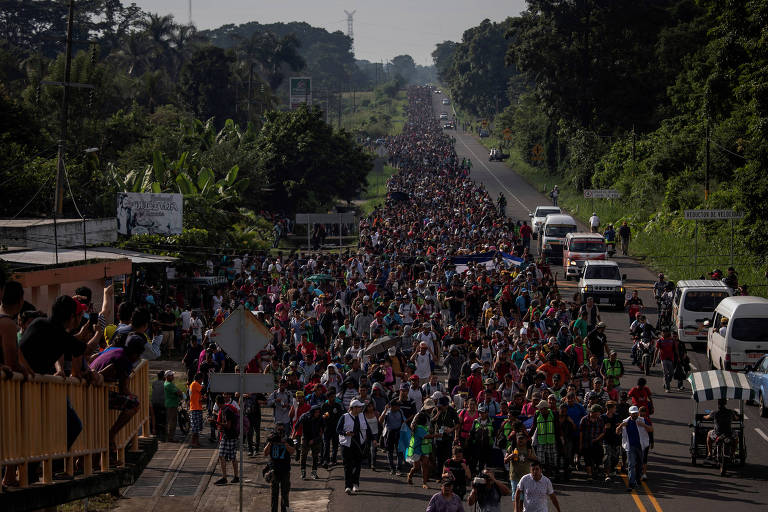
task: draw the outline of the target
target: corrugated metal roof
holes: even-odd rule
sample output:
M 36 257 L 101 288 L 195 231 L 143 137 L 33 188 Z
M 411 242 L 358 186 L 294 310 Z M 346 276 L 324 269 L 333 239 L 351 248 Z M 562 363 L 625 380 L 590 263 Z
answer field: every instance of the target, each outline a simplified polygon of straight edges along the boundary
M 85 255 L 83 249 L 58 249 L 58 263 L 72 263 L 84 260 L 84 255 L 89 260 L 115 260 L 127 258 L 131 259 L 133 263 L 173 263 L 177 258 L 156 255 L 108 247 L 87 248 Z M 0 253 L 0 259 L 12 263 L 21 264 L 25 266 L 44 266 L 56 264 L 56 252 L 52 249 L 31 249 Z

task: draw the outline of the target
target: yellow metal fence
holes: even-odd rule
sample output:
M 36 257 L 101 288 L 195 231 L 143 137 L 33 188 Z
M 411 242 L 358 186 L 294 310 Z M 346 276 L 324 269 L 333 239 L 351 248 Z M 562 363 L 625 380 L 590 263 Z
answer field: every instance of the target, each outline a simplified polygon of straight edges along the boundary
M 10 378 L 0 374 L 0 466 L 19 465 L 19 481 L 21 488 L 28 485 L 28 463 L 33 462 L 42 462 L 42 483 L 53 483 L 52 467 L 55 460 L 64 459 L 64 471 L 70 475 L 74 473 L 76 459 L 80 461 L 83 474 L 90 475 L 93 471 L 94 455 L 98 458 L 102 471 L 109 468 L 109 430 L 119 415 L 119 411 L 109 409 L 109 390 L 117 390 L 113 385 L 91 386 L 72 378 L 39 375 L 25 382 L 20 374 L 15 374 Z M 149 396 L 148 361 L 140 361 L 130 378 L 129 390 L 139 398 L 139 410 L 116 435 L 117 461 L 119 465 L 125 461 L 125 448 L 138 449 L 138 435 L 146 436 L 149 432 L 149 409 L 147 397 Z M 82 423 L 83 429 L 71 448 L 67 450 L 67 399 Z

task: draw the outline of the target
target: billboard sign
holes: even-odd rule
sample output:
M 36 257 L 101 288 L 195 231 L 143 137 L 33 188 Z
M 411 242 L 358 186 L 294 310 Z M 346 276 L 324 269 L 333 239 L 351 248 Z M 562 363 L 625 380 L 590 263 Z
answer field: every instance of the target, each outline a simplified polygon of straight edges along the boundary
M 136 193 L 118 192 L 117 197 L 117 217 L 118 233 L 126 235 L 143 234 L 157 234 L 168 235 L 181 234 L 183 225 L 183 194 L 155 193 Z
M 290 84 L 290 106 L 292 110 L 296 108 L 303 103 L 311 104 L 312 100 L 311 77 L 291 77 L 289 82 Z

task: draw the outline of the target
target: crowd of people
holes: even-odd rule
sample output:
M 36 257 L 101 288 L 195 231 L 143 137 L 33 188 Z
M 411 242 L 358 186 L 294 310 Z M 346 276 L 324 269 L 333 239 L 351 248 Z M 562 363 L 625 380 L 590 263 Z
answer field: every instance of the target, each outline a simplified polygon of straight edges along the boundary
M 597 304 L 561 295 L 546 263 L 529 255 L 530 225 L 506 217 L 483 187 L 470 179 L 469 161 L 458 159 L 451 139 L 444 134 L 433 112 L 430 88 L 411 88 L 404 132 L 385 141 L 390 161 L 399 171 L 388 180 L 388 201 L 360 220 L 359 251 L 344 258 L 326 253 L 272 257 L 261 255 L 236 257 L 227 271 L 227 286 L 212 294 L 210 317 L 175 301 L 161 308 L 147 299 L 139 308 L 126 301 L 118 307 L 116 326 L 107 327 L 108 311 L 74 337 L 66 332 L 81 324 L 88 307 L 69 297 L 54 312 L 52 320 L 35 320 L 21 338 L 21 354 L 35 340 L 56 334 L 56 351 L 28 371 L 97 376 L 106 368 L 119 370 L 108 378 L 123 383 L 137 357 L 154 358 L 165 352 L 181 351 L 186 372 L 192 444 L 199 444 L 208 420 L 210 442 L 218 443 L 222 474 L 219 485 L 238 481 L 236 447 L 239 436 L 246 436 L 249 456 L 261 451 L 261 409 L 273 408 L 274 426 L 262 450 L 271 462 L 264 472 L 272 486 L 272 511 L 288 509 L 291 460 L 299 463 L 302 478 L 319 478 L 317 468 L 344 464 L 345 493 L 353 495 L 361 488 L 361 467 L 385 471 L 409 484 L 420 479 L 424 489 L 432 479 L 442 482 L 426 509 L 432 512 L 462 510 L 463 499 L 480 510 L 497 510 L 502 496 L 512 495 L 518 510 L 538 510 L 548 499 L 560 510 L 551 481 L 568 481 L 577 469 L 589 479 L 614 482 L 618 466 L 627 472 L 631 490 L 645 477 L 648 448 L 653 445 L 653 398 L 643 378 L 630 387 L 622 361 L 610 346 Z M 234 395 L 207 392 L 211 373 L 236 370 L 232 361 L 211 336 L 211 330 L 241 305 L 268 326 L 273 338 L 245 368 L 246 372 L 272 375 L 275 390 L 267 395 L 244 396 L 241 408 Z M 151 395 L 153 430 L 173 442 L 180 399 L 173 371 L 159 373 Z M 4 326 L 17 312 L 21 300 L 6 288 L 0 313 L 4 363 L 19 371 L 42 358 L 31 351 L 25 362 L 6 349 L 6 336 L 17 336 Z M 109 403 L 131 415 L 138 401 L 123 385 Z M 62 354 L 71 356 L 71 371 L 54 366 Z M 235 478 L 229 481 L 226 468 L 231 462 Z M 246 427 L 239 431 L 241 413 Z
M 652 396 L 643 379 L 630 387 L 617 353 L 611 349 L 595 302 L 562 297 L 546 264 L 529 255 L 526 242 L 530 227 L 504 216 L 486 190 L 469 178 L 469 171 L 434 118 L 429 89 L 414 88 L 409 91 L 408 119 L 402 134 L 386 141 L 390 160 L 399 170 L 388 182 L 389 200 L 360 221 L 359 251 L 342 259 L 338 255 L 320 254 L 273 259 L 260 256 L 246 258 L 217 305 L 225 314 L 241 303 L 269 327 L 273 341 L 251 361 L 245 371 L 271 374 L 276 390 L 264 397 L 248 397 L 249 434 L 259 430 L 262 407 L 273 407 L 275 426 L 263 451 L 272 462 L 265 472 L 272 484 L 272 510 L 288 508 L 291 459 L 299 463 L 302 478 L 318 478 L 317 469 L 343 463 L 346 494 L 354 495 L 361 487 L 361 468 L 385 471 L 409 484 L 420 479 L 425 489 L 432 479 L 441 481 L 442 489 L 430 502 L 428 511 L 459 510 L 463 499 L 483 510 L 494 510 L 503 496 L 512 494 L 520 510 L 533 510 L 548 498 L 558 507 L 551 481 L 568 481 L 576 470 L 602 482 L 616 480 L 618 465 L 629 474 L 630 490 L 644 479 L 648 448 L 653 445 Z M 198 356 L 187 358 L 205 390 L 208 371 L 216 371 L 218 349 L 204 333 Z M 249 442 L 249 452 L 260 450 L 259 438 Z M 475 260 L 477 253 L 494 253 L 492 259 Z

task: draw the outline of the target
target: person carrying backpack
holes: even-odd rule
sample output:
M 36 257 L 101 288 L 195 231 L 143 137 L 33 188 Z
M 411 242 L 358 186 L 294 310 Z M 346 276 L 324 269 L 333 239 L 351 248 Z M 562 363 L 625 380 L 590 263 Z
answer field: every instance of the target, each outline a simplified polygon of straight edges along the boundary
M 216 400 L 219 410 L 217 418 L 217 424 L 219 431 L 219 458 L 223 476 L 213 484 L 221 486 L 227 484 L 227 470 L 226 465 L 227 461 L 232 461 L 233 472 L 234 476 L 230 483 L 239 483 L 237 460 L 237 444 L 239 435 L 240 417 L 238 409 L 232 404 L 226 404 L 223 395 L 217 395 Z

